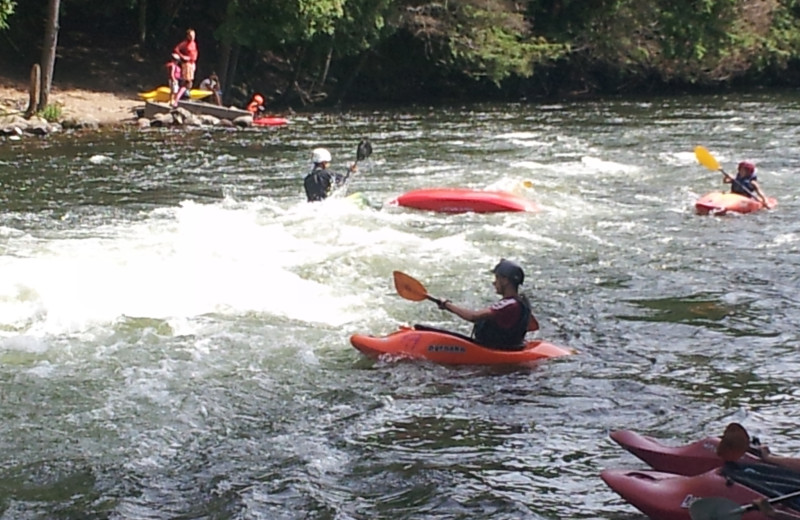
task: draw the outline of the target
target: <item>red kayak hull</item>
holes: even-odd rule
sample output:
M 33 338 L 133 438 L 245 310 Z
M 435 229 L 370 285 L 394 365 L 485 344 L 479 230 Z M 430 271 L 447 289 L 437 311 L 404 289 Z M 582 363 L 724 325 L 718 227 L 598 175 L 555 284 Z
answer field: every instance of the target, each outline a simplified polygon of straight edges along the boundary
M 611 432 L 610 437 L 621 446 L 657 471 L 682 475 L 697 475 L 721 466 L 724 462 L 715 453 L 721 439 L 714 437 L 710 437 L 680 446 L 668 446 L 653 438 L 628 430 L 620 430 Z M 755 455 L 747 453 L 738 461 L 742 463 L 761 461 Z
M 389 358 L 402 359 L 425 360 L 444 365 L 477 365 L 524 364 L 546 359 L 574 354 L 573 350 L 542 341 L 529 341 L 522 351 L 504 351 L 487 348 L 477 344 L 460 335 L 456 335 L 445 331 L 427 330 L 420 330 L 404 327 L 399 330 L 386 336 L 381 337 L 359 334 L 352 335 L 350 339 L 352 345 L 366 356 L 375 359 L 384 359 Z
M 606 484 L 624 499 L 653 520 L 691 520 L 689 508 L 693 501 L 700 498 L 723 497 L 740 504 L 747 504 L 765 496 L 740 484 L 729 481 L 716 469 L 694 476 L 686 476 L 654 471 L 637 471 L 618 469 L 610 469 L 602 472 L 601 477 Z M 747 513 L 745 520 L 766 520 L 764 516 L 758 513 Z
M 695 204 L 696 212 L 701 215 L 711 214 L 714 215 L 723 215 L 729 212 L 742 213 L 749 213 L 763 209 L 761 202 L 751 198 L 734 193 L 711 192 L 698 199 Z M 777 200 L 773 198 L 767 198 L 769 205 L 774 208 L 777 204 Z
M 509 192 L 450 188 L 434 188 L 409 191 L 392 200 L 389 204 L 416 209 L 448 213 L 462 213 L 471 212 L 480 213 L 503 212 L 536 212 L 540 209 L 535 203 Z
M 253 120 L 253 124 L 259 126 L 282 126 L 288 124 L 288 119 L 280 117 L 261 117 Z

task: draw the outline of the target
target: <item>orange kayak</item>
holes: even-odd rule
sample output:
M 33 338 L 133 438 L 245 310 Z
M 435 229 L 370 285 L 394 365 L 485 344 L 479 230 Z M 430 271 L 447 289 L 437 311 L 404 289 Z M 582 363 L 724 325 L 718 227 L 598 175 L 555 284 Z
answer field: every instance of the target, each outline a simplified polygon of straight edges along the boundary
M 750 197 L 734 193 L 711 192 L 698 199 L 695 204 L 696 212 L 701 215 L 711 214 L 714 215 L 723 215 L 729 212 L 742 213 L 750 213 L 764 208 L 761 202 Z M 766 198 L 772 208 L 777 204 L 777 200 L 773 198 Z
M 451 188 L 434 188 L 430 189 L 420 189 L 407 192 L 395 198 L 388 204 L 417 209 L 448 213 L 461 213 L 472 212 L 479 213 L 502 212 L 536 212 L 540 210 L 535 203 L 509 192 Z
M 425 327 L 417 326 L 418 328 L 403 327 L 399 330 L 386 336 L 381 337 L 359 334 L 350 337 L 351 345 L 370 358 L 420 359 L 447 365 L 482 365 L 505 364 L 523 364 L 545 359 L 575 354 L 573 350 L 539 340 L 528 342 L 522 350 L 516 351 L 496 350 L 479 345 L 466 336 L 457 333 Z

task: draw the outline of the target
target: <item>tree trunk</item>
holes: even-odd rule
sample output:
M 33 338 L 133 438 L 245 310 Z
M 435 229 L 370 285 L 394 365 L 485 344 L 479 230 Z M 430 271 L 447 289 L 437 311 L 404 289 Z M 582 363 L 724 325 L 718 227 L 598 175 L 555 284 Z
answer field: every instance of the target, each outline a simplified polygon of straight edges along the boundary
M 229 86 L 229 69 L 231 60 L 232 48 L 230 41 L 227 37 L 226 39 L 224 39 L 220 50 L 221 54 L 219 60 L 218 76 L 220 81 L 220 87 L 223 93 L 223 97 L 227 94 Z
M 336 104 L 340 106 L 343 102 L 354 81 L 366 63 L 370 50 L 365 50 L 362 54 L 353 72 L 349 75 L 341 86 Z
M 59 25 L 60 0 L 49 0 L 48 4 L 48 13 L 43 44 L 41 61 L 42 73 L 41 91 L 39 103 L 39 107 L 43 108 L 47 106 L 52 83 L 56 53 Z
M 139 37 L 139 44 L 143 46 L 146 42 L 147 38 L 147 0 L 138 0 L 138 15 Z
M 228 66 L 227 77 L 227 82 L 228 88 L 230 91 L 230 87 L 235 80 L 241 48 L 239 45 L 234 45 L 231 54 Z
M 25 117 L 28 118 L 32 117 L 38 110 L 39 105 L 38 102 L 40 96 L 41 80 L 41 68 L 39 64 L 34 64 L 31 71 L 29 89 L 29 105 L 25 113 Z

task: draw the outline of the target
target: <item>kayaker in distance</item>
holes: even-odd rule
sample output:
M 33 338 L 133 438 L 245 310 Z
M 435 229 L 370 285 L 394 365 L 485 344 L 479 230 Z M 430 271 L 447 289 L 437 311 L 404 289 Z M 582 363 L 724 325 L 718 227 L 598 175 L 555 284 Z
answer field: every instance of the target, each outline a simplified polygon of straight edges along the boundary
M 736 179 L 726 175 L 723 178 L 723 183 L 731 184 L 731 192 L 748 197 L 751 197 L 761 201 L 764 206 L 769 209 L 770 206 L 765 195 L 757 182 L 756 169 L 755 165 L 749 161 L 743 161 L 738 164 Z
M 325 200 L 334 188 L 344 184 L 351 173 L 357 172 L 357 166 L 354 164 L 350 166 L 348 175 L 343 175 L 329 171 L 328 168 L 332 158 L 330 152 L 324 148 L 317 148 L 312 151 L 312 161 L 313 165 L 312 170 L 304 179 L 304 186 L 308 202 Z
M 449 300 L 443 300 L 439 306 L 440 309 L 447 310 L 468 321 L 474 323 L 473 337 L 477 343 L 492 348 L 503 350 L 522 350 L 526 332 L 538 330 L 540 326 L 531 311 L 531 306 L 527 297 L 519 292 L 519 286 L 524 282 L 524 272 L 518 264 L 502 258 L 492 271 L 495 277 L 493 284 L 497 294 L 503 296 L 499 301 L 481 310 L 471 310 L 455 305 Z
M 255 93 L 246 108 L 253 116 L 255 118 L 261 113 L 265 111 L 264 105 L 264 99 L 261 94 Z

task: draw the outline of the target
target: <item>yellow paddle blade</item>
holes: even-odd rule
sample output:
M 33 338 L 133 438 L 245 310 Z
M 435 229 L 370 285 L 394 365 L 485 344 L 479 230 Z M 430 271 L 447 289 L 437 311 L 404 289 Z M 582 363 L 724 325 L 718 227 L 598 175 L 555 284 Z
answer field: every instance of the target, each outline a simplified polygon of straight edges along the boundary
M 728 462 L 733 462 L 738 460 L 743 456 L 750 446 L 750 437 L 744 427 L 737 423 L 730 423 L 726 428 L 721 439 L 720 443 L 717 448 L 716 452 L 719 457 Z
M 694 150 L 696 156 L 699 162 L 708 169 L 714 171 L 720 170 L 720 166 L 718 162 L 705 147 L 697 146 Z
M 421 301 L 426 299 L 428 295 L 426 290 L 422 283 L 410 276 L 400 271 L 394 271 L 393 275 L 395 287 L 399 295 L 404 298 L 413 301 Z

